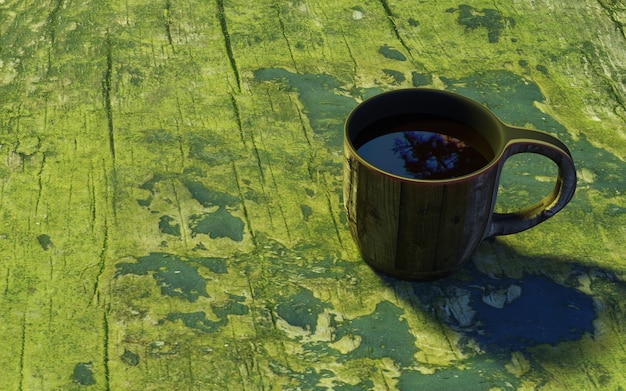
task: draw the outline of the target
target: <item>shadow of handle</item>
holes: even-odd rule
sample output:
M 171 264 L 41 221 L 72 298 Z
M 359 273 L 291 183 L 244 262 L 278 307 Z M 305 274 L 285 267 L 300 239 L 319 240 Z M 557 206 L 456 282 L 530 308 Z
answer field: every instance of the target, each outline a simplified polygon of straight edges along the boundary
M 500 162 L 500 170 L 510 156 L 520 153 L 533 153 L 545 156 L 552 160 L 558 167 L 558 176 L 555 187 L 551 193 L 535 204 L 516 212 L 503 214 L 493 213 L 491 224 L 485 237 L 512 234 L 526 230 L 544 221 L 559 212 L 573 197 L 576 187 L 576 170 L 569 150 L 561 141 L 547 133 L 505 125 L 505 129 L 508 139 L 503 157 Z

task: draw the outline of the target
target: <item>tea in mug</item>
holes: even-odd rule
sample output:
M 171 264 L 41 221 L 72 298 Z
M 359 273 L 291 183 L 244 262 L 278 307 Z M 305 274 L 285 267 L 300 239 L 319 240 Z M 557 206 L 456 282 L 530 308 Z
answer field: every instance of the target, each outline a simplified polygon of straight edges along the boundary
M 473 129 L 466 125 L 448 120 L 416 117 L 410 118 L 388 118 L 371 125 L 366 133 L 374 136 L 361 142 L 361 146 L 356 146 L 358 154 L 371 164 L 386 172 L 403 177 L 426 180 L 455 178 L 469 174 L 478 170 L 485 166 L 493 156 L 486 156 L 479 148 L 485 150 L 484 146 L 487 142 Z

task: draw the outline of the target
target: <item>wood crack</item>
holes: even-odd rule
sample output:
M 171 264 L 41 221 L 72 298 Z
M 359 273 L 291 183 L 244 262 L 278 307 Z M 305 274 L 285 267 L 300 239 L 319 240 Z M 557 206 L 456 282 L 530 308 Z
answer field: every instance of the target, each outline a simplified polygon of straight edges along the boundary
M 25 364 L 25 354 L 26 332 L 26 321 L 25 323 L 26 315 L 25 311 L 22 316 L 22 324 L 21 343 L 20 347 L 19 368 L 19 374 L 20 372 L 19 381 L 19 391 L 23 391 L 25 376 L 24 370 Z
M 296 111 L 298 115 L 304 137 L 309 147 L 312 147 L 312 142 L 307 130 L 305 119 L 303 115 L 302 111 L 296 102 L 298 100 L 294 100 L 291 95 L 288 95 L 288 96 Z
M 356 58 L 355 58 L 351 48 L 345 34 L 345 32 L 342 27 L 341 32 L 342 38 L 344 42 L 349 56 L 353 64 L 353 77 L 356 77 L 357 73 L 357 68 L 358 66 Z
M 54 5 L 48 16 L 46 31 L 47 38 L 50 44 L 48 49 L 48 53 L 46 75 L 49 75 L 50 71 L 52 67 L 52 52 L 56 39 L 56 31 L 58 20 L 58 15 L 62 5 L 63 0 L 57 0 Z
M 249 132 L 250 138 L 252 145 L 252 147 L 259 170 L 261 182 L 261 184 L 263 191 L 265 191 L 264 186 L 266 181 L 265 179 L 265 175 L 261 158 L 258 146 L 257 145 L 255 137 L 253 131 Z
M 246 146 L 247 148 L 246 142 L 244 136 L 243 127 L 242 123 L 240 110 L 238 104 L 234 95 L 230 94 L 231 98 L 231 102 L 235 116 L 236 123 L 239 131 L 240 137 L 241 140 L 245 148 Z
M 281 10 L 281 5 L 279 4 L 275 4 L 276 11 L 280 29 L 283 37 L 286 42 L 288 51 L 295 70 L 298 74 L 299 72 L 293 53 L 290 42 L 286 33 L 285 29 L 285 25 L 282 17 Z
M 5 280 L 5 285 L 4 296 L 7 296 L 9 291 L 10 275 L 11 268 L 7 266 Z
M 323 174 L 321 176 L 325 191 L 325 194 L 329 212 L 329 215 L 332 221 L 336 236 L 340 245 L 343 247 L 345 246 L 341 237 L 341 232 L 339 224 L 336 218 L 334 213 L 331 195 L 328 184 Z
M 108 132 L 109 148 L 111 157 L 114 163 L 115 161 L 115 146 L 114 127 L 111 96 L 113 63 L 112 52 L 112 45 L 110 36 L 107 32 L 105 43 L 106 55 L 106 68 L 102 84 L 104 102 L 108 128 Z
M 410 47 L 406 44 L 399 31 L 395 21 L 395 18 L 387 1 L 388 0 L 379 0 L 385 12 L 389 22 L 391 28 L 396 38 L 407 52 L 413 63 L 415 63 L 412 54 Z
M 241 85 L 240 74 L 238 68 L 232 48 L 230 36 L 228 29 L 226 18 L 224 5 L 223 0 L 217 0 L 217 5 L 218 11 L 217 16 L 219 20 L 226 50 L 232 70 L 236 80 L 238 91 L 241 92 Z
M 108 249 L 109 242 L 109 238 L 107 218 L 105 217 L 103 229 L 103 237 L 100 254 L 99 253 L 98 270 L 95 279 L 92 294 L 92 301 L 99 302 L 100 298 L 99 291 L 100 279 L 104 272 L 106 263 L 106 257 Z
M 108 304 L 104 311 L 103 316 L 103 355 L 104 377 L 104 387 L 106 391 L 110 391 L 110 380 L 109 357 L 109 325 L 108 314 L 110 309 Z
M 103 218 L 102 227 L 102 242 L 98 262 L 98 270 L 95 277 L 92 295 L 92 302 L 99 303 L 100 301 L 100 295 L 99 291 L 100 281 L 105 271 L 107 256 L 109 249 L 109 217 L 107 208 L 111 207 L 113 217 L 115 220 L 115 209 L 114 204 L 110 202 L 109 191 L 108 174 L 105 166 L 103 169 L 103 177 L 105 181 L 104 186 L 105 209 L 102 213 Z M 94 213 L 96 213 L 95 207 L 94 205 Z
M 188 241 L 188 237 L 187 224 L 186 224 L 183 210 L 178 192 L 176 186 L 176 182 L 171 179 L 170 184 L 173 192 L 179 220 L 180 220 L 180 232 L 183 243 L 186 248 Z
M 172 49 L 175 54 L 175 52 L 171 31 L 171 26 L 172 22 L 171 13 L 172 6 L 171 5 L 171 0 L 166 0 L 165 4 L 164 13 L 164 24 L 167 40 L 169 45 Z
M 252 240 L 254 247 L 257 247 L 257 242 L 256 237 L 252 228 L 251 222 L 246 204 L 245 199 L 240 183 L 240 178 L 234 160 L 231 162 L 236 183 L 239 197 L 241 202 L 245 220 L 247 228 Z
M 281 216 L 282 221 L 286 231 L 287 236 L 290 241 L 292 237 L 284 208 L 282 203 L 280 201 L 277 206 Z M 270 157 L 268 157 L 267 162 L 268 171 L 272 182 L 273 187 L 276 191 L 277 194 L 280 194 L 279 186 L 276 180 L 276 176 L 274 175 L 272 163 Z M 260 131 L 261 141 L 261 145 L 262 143 L 265 147 L 265 143 L 262 136 L 264 134 Z M 271 208 L 270 210 L 270 221 L 271 219 Z
M 93 168 L 92 166 L 88 174 L 88 178 L 89 202 L 90 226 L 91 234 L 95 234 L 96 224 L 96 218 L 97 214 L 96 203 L 96 198 L 95 181 L 93 175 Z
M 37 183 L 38 187 L 34 210 L 35 210 L 35 215 L 37 216 L 39 212 L 39 208 L 43 192 L 43 182 L 42 178 L 44 169 L 46 162 L 46 153 L 42 152 L 41 160 L 37 174 Z M 38 142 L 37 150 L 40 150 L 41 140 L 37 136 Z
M 53 331 L 54 311 L 53 312 L 54 306 L 53 295 L 52 293 L 49 297 L 48 308 L 48 332 L 52 333 Z

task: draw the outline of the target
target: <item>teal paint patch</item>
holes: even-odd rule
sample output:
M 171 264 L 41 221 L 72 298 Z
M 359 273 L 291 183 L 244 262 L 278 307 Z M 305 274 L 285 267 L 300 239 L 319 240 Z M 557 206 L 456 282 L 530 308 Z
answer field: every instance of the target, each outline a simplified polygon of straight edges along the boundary
M 127 77 L 132 85 L 136 87 L 140 87 L 145 79 L 146 77 L 145 73 L 138 68 L 129 66 L 121 66 L 118 71 L 120 73 Z
M 545 102 L 545 98 L 537 85 L 532 81 L 505 70 L 494 70 L 470 75 L 457 79 L 442 78 L 448 90 L 462 94 L 484 105 L 505 122 L 516 126 L 531 127 L 553 134 L 569 147 L 577 167 L 587 169 L 594 174 L 594 189 L 611 196 L 622 192 L 626 185 L 626 164 L 614 155 L 590 143 L 584 134 L 579 134 L 576 139 L 572 138 L 565 127 L 548 114 L 538 109 L 535 102 Z M 553 184 L 541 183 L 534 179 L 537 174 L 555 178 L 556 169 L 551 162 L 543 162 L 534 154 L 521 154 L 513 156 L 511 161 L 517 164 L 506 167 L 503 171 L 503 182 L 510 178 L 508 186 L 512 189 L 508 192 L 520 195 L 513 199 L 503 192 L 498 195 L 500 201 L 501 196 L 508 197 L 519 207 L 529 206 L 529 199 L 542 197 L 551 191 Z M 577 208 L 591 211 L 589 202 L 580 197 L 575 196 L 570 203 L 569 209 L 573 204 Z
M 140 360 L 140 356 L 137 354 L 127 349 L 125 349 L 123 354 L 120 356 L 120 360 L 129 366 L 136 366 L 139 364 Z
M 224 274 L 228 272 L 227 269 L 226 259 L 222 258 L 206 257 L 201 257 L 199 258 L 190 258 L 189 261 L 203 266 L 207 268 L 212 272 L 218 274 Z
M 53 247 L 53 244 L 49 235 L 45 234 L 43 234 L 36 237 L 39 244 L 44 250 L 48 250 Z
M 347 321 L 337 327 L 335 334 L 337 340 L 352 335 L 361 337 L 362 341 L 358 347 L 345 355 L 342 359 L 353 359 L 360 358 L 381 359 L 387 357 L 391 358 L 398 364 L 404 367 L 409 366 L 414 363 L 414 356 L 418 351 L 415 338 L 410 332 L 407 321 L 402 318 L 404 311 L 389 301 L 381 301 L 376 307 L 373 313 Z
M 318 370 L 311 368 L 307 368 L 304 372 L 299 375 L 302 380 L 300 384 L 300 389 L 304 390 L 319 391 L 329 391 L 328 387 L 322 386 L 320 384 L 323 379 L 332 379 L 336 377 L 335 373 L 327 369 Z
M 554 120 L 546 121 L 546 114 L 541 112 L 534 106 L 534 102 L 544 102 L 545 98 L 537 85 L 533 82 L 507 70 L 494 70 L 469 75 L 458 79 L 442 78 L 448 90 L 462 94 L 485 105 L 497 115 L 518 126 L 530 123 L 537 127 L 548 125 L 555 129 L 563 131 L 564 127 Z
M 230 300 L 226 304 L 219 306 L 212 306 L 212 310 L 214 314 L 220 318 L 225 318 L 229 315 L 247 315 L 249 312 L 249 307 L 241 303 L 247 299 L 243 296 L 228 294 Z
M 306 260 L 306 265 L 298 271 L 299 275 L 305 278 L 330 278 L 343 279 L 346 277 L 346 273 L 354 268 L 354 263 L 341 259 L 337 259 L 331 256 L 322 259 Z M 304 247 L 300 246 L 294 250 L 298 251 Z
M 626 208 L 611 203 L 611 205 L 610 203 L 604 212 L 610 216 L 616 216 L 624 214 L 626 214 Z
M 246 188 L 246 189 L 244 193 L 244 198 L 259 204 L 269 203 L 269 198 L 267 194 L 260 193 L 255 190 L 251 188 Z
M 307 289 L 303 289 L 302 291 L 280 303 L 276 307 L 276 313 L 284 320 L 288 323 L 293 326 L 299 327 L 312 333 L 315 333 L 319 315 L 323 312 L 325 308 L 331 308 L 331 305 L 316 298 L 311 291 Z
M 273 81 L 278 82 L 286 82 L 288 88 L 296 90 L 315 134 L 329 147 L 341 147 L 343 143 L 343 123 L 350 112 L 356 105 L 355 100 L 347 96 L 337 94 L 336 90 L 342 89 L 342 85 L 338 79 L 332 76 L 324 74 L 295 74 L 284 69 L 274 68 L 266 68 L 254 71 L 254 76 L 257 82 Z
M 407 80 L 405 76 L 402 72 L 390 69 L 383 69 L 383 73 L 388 76 L 392 79 L 392 84 L 400 84 Z
M 145 199 L 137 199 L 137 201 L 138 205 L 145 208 L 149 208 L 153 200 L 153 196 L 151 195 L 150 195 Z
M 226 259 L 220 258 L 194 258 L 184 259 L 176 255 L 164 253 L 152 253 L 148 256 L 138 258 L 136 263 L 117 263 L 116 277 L 129 274 L 140 275 L 152 275 L 161 289 L 163 295 L 179 297 L 194 303 L 200 296 L 209 297 L 206 291 L 206 281 L 198 272 L 196 265 L 208 268 L 212 273 L 227 273 Z M 159 322 L 160 325 L 167 321 L 175 322 L 181 320 L 185 326 L 208 333 L 215 332 L 228 323 L 228 315 L 245 315 L 249 313 L 249 307 L 244 304 L 245 296 L 228 294 L 228 301 L 222 304 L 216 304 L 210 305 L 213 312 L 219 320 L 215 321 L 207 318 L 206 313 L 201 311 L 189 313 L 173 312 Z M 138 362 L 139 356 L 126 350 L 120 359 L 129 365 Z
M 308 221 L 310 216 L 313 214 L 313 209 L 309 206 L 305 204 L 301 204 L 303 205 L 300 205 L 301 210 L 303 219 L 304 221 Z
M 180 224 L 175 223 L 175 219 L 170 216 L 165 215 L 160 217 L 159 224 L 159 228 L 162 233 L 174 236 L 180 237 L 181 235 Z
M 96 384 L 95 380 L 92 366 L 92 362 L 83 362 L 76 364 L 71 378 L 73 382 L 82 386 L 90 386 Z
M 369 379 L 365 379 L 357 384 L 353 385 L 341 382 L 334 386 L 333 391 L 357 391 L 370 390 L 374 389 L 374 382 Z
M 407 58 L 403 53 L 389 45 L 384 45 L 379 48 L 378 52 L 385 57 L 389 59 L 400 61 L 405 61 L 408 59 Z
M 166 145 L 170 145 L 174 143 L 179 141 L 179 138 L 170 132 L 162 128 L 154 128 L 152 129 L 145 129 L 140 131 L 143 135 L 145 141 L 150 144 Z
M 458 11 L 457 23 L 465 27 L 466 31 L 470 31 L 479 28 L 486 28 L 489 42 L 494 43 L 498 42 L 502 31 L 507 27 L 515 27 L 515 20 L 510 17 L 506 17 L 499 11 L 495 9 L 484 8 L 480 10 L 469 5 L 461 4 L 457 10 L 453 9 L 448 9 L 447 12 L 453 12 Z
M 419 73 L 414 71 L 411 75 L 411 79 L 413 87 L 418 87 L 425 86 L 431 84 L 432 84 L 433 80 L 432 76 L 428 74 Z
M 218 331 L 221 327 L 225 326 L 228 322 L 227 318 L 222 318 L 217 321 L 213 321 L 206 318 L 206 313 L 201 311 L 188 313 L 171 313 L 164 319 L 168 321 L 174 322 L 181 320 L 186 327 L 198 330 L 207 333 L 213 333 Z M 164 320 L 163 320 L 158 323 L 163 324 Z
M 188 313 L 176 312 L 168 314 L 166 318 L 162 320 L 158 323 L 162 324 L 166 321 L 174 322 L 181 320 L 186 327 L 201 331 L 205 333 L 213 333 L 218 331 L 229 322 L 228 315 L 247 315 L 249 312 L 249 307 L 242 303 L 246 297 L 229 294 L 229 299 L 224 305 L 211 305 L 212 311 L 219 320 L 214 320 L 208 319 L 206 313 L 202 311 Z
M 170 175 L 154 174 L 152 178 L 140 185 L 141 189 L 149 191 L 150 195 L 145 199 L 138 199 L 137 203 L 146 208 L 150 207 L 155 196 L 159 196 L 159 183 L 166 180 L 171 181 L 173 186 L 180 182 L 189 192 L 192 198 L 206 208 L 218 208 L 215 211 L 195 214 L 187 217 L 192 236 L 200 234 L 206 234 L 213 239 L 225 237 L 238 242 L 242 241 L 245 225 L 242 219 L 232 215 L 226 208 L 235 208 L 240 205 L 240 199 L 227 193 L 209 189 L 197 178 L 207 176 L 202 170 L 193 167 L 185 170 L 183 177 L 179 179 Z M 181 237 L 181 229 L 180 224 L 176 223 L 176 219 L 168 215 L 162 215 L 158 224 L 160 231 L 166 234 Z M 171 198 L 164 194 L 165 203 L 172 204 Z M 150 212 L 157 213 L 155 210 Z
M 239 200 L 238 198 L 226 193 L 211 190 L 205 187 L 199 180 L 191 178 L 187 178 L 183 180 L 183 184 L 187 189 L 195 200 L 205 207 L 222 206 L 222 207 L 229 206 L 234 206 L 238 204 Z
M 190 158 L 199 160 L 213 167 L 229 163 L 236 159 L 239 154 L 224 147 L 229 144 L 223 138 L 208 130 L 204 130 L 201 134 L 191 133 L 187 135 L 186 140 L 189 146 L 189 156 Z
M 191 302 L 197 301 L 199 297 L 210 297 L 206 291 L 206 280 L 200 276 L 197 268 L 175 255 L 156 252 L 146 256 L 138 258 L 136 263 L 120 263 L 116 264 L 116 276 L 131 274 L 143 276 L 151 274 L 156 281 L 157 285 L 161 287 L 161 292 L 163 295 L 183 298 Z
M 221 206 L 217 211 L 210 213 L 195 214 L 190 217 L 189 226 L 193 236 L 200 234 L 208 234 L 211 239 L 222 238 L 229 238 L 234 241 L 240 242 L 243 240 L 244 222 L 239 218 L 232 215 L 229 211 Z
M 156 173 L 148 180 L 139 186 L 140 189 L 146 190 L 152 193 L 154 193 L 156 185 L 160 182 L 164 180 L 168 179 L 168 176 Z
M 421 24 L 420 23 L 417 19 L 411 18 L 410 17 L 407 21 L 410 26 L 413 27 L 417 27 Z
M 398 380 L 397 390 L 401 391 L 430 390 L 465 391 L 482 391 L 494 389 L 501 390 L 512 390 L 517 389 L 520 384 L 520 380 L 508 372 L 504 366 L 504 363 L 498 360 L 470 360 L 456 366 L 439 370 L 435 374 L 425 375 L 417 371 L 407 370 L 403 371 Z
M 340 254 L 328 254 L 328 250 L 323 245 L 303 242 L 296 245 L 292 248 L 288 248 L 281 244 L 264 236 L 263 240 L 264 247 L 267 251 L 265 255 L 266 261 L 263 266 L 269 275 L 275 276 L 287 280 L 295 275 L 301 278 L 345 279 L 349 273 L 355 281 L 359 279 L 354 273 L 355 263 L 361 266 L 361 262 L 355 261 L 350 261 L 340 258 Z M 256 265 L 258 261 L 255 254 L 245 262 L 250 265 Z
M 148 208 L 150 207 L 155 195 L 156 191 L 156 187 L 159 182 L 169 179 L 169 176 L 164 175 L 156 173 L 149 179 L 138 187 L 143 190 L 147 190 L 150 194 L 144 199 L 137 199 L 138 204 L 143 207 Z
M 336 374 L 329 370 L 325 369 L 319 370 L 319 371 L 313 368 L 308 368 L 302 372 L 295 371 L 288 367 L 270 360 L 269 365 L 270 370 L 276 375 L 281 376 L 288 377 L 294 380 L 299 385 L 296 389 L 300 390 L 323 391 L 329 391 L 329 387 L 324 386 L 319 385 L 323 379 L 332 379 L 336 377 Z
M 377 95 L 386 91 L 385 89 L 381 88 L 370 88 L 363 90 L 361 94 L 361 99 L 364 100 L 371 98 Z

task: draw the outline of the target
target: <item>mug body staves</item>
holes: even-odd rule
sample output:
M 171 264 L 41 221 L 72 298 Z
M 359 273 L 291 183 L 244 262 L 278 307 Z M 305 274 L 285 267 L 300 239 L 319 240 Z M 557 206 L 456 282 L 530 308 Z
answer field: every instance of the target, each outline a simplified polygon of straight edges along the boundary
M 446 181 L 414 181 L 391 175 L 363 163 L 349 146 L 344 146 L 344 200 L 351 234 L 364 260 L 375 269 L 395 277 L 408 280 L 427 280 L 439 278 L 452 273 L 468 261 L 484 237 L 493 211 L 498 171 L 497 165 L 468 177 Z

